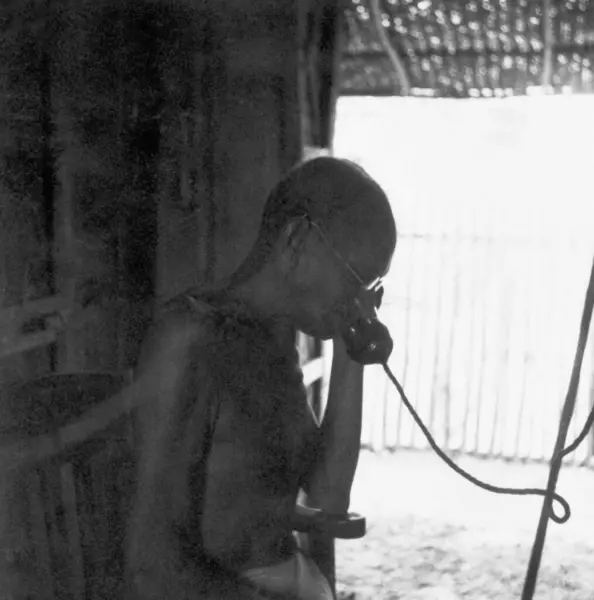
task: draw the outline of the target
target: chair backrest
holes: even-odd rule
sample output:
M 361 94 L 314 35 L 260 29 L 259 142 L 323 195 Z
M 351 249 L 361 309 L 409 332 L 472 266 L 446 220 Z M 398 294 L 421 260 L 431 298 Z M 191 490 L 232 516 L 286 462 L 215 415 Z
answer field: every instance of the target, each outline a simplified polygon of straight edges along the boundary
M 122 596 L 125 528 L 134 486 L 134 442 L 132 418 L 125 414 L 99 432 L 68 448 L 60 448 L 50 456 L 19 468 L 18 450 L 14 454 L 14 463 L 7 469 L 0 464 L 0 566 L 0 586 L 6 598 L 45 600 L 75 600 L 116 599 Z M 118 393 L 126 383 L 125 377 L 108 374 L 49 375 L 27 383 L 3 395 L 0 413 L 0 442 L 4 445 L 19 442 L 34 443 L 36 439 L 75 422 L 86 412 Z

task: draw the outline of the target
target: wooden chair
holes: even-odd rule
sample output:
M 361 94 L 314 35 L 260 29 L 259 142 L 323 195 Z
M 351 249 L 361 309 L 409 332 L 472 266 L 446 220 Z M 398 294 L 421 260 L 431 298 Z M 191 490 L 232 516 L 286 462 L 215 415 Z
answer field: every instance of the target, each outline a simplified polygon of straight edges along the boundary
M 117 402 L 117 396 L 127 379 L 118 375 L 85 373 L 73 375 L 53 375 L 34 380 L 4 394 L 0 419 L 0 467 L 2 486 L 0 490 L 0 599 L 21 600 L 116 600 L 123 596 L 124 534 L 133 496 L 135 464 L 133 419 Z M 296 511 L 294 529 L 308 533 L 310 550 L 334 588 L 334 537 L 359 537 L 364 534 L 365 522 L 359 517 L 327 523 L 321 528 L 308 512 Z M 96 416 L 92 427 L 79 427 L 84 416 Z
M 107 374 L 79 374 L 75 375 L 54 375 L 35 380 L 10 391 L 3 400 L 3 408 L 8 409 L 0 424 L 0 438 L 3 450 L 0 464 L 5 481 L 1 509 L 4 556 L 0 556 L 3 590 L 11 600 L 116 599 L 122 595 L 123 539 L 134 471 L 133 433 L 125 415 L 74 445 L 64 445 L 61 433 L 63 429 L 119 391 L 125 382 L 123 377 Z

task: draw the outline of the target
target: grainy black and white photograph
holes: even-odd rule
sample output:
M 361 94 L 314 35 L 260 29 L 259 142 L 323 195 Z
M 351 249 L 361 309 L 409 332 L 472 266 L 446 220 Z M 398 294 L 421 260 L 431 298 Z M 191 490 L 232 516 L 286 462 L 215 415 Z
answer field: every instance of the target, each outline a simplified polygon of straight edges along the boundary
M 0 0 L 0 600 L 594 600 L 594 191 L 594 0 Z

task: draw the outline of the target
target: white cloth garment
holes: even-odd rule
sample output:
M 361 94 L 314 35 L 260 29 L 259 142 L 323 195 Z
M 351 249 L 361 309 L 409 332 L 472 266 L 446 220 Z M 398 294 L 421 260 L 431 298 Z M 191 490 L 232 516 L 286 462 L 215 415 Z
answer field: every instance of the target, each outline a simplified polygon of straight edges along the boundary
M 289 594 L 301 600 L 333 600 L 332 592 L 328 582 L 313 560 L 299 548 L 290 559 L 274 565 L 250 569 L 242 573 L 242 577 L 247 579 L 261 590 L 281 594 Z

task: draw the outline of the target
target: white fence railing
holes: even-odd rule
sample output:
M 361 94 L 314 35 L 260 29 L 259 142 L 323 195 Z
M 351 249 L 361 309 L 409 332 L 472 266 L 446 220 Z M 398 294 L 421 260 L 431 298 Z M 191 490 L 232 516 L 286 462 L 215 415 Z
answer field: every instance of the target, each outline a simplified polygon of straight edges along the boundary
M 422 235 L 409 233 L 401 236 L 381 315 L 396 340 L 391 365 L 413 404 L 440 444 L 449 450 L 494 457 L 541 460 L 550 458 L 574 358 L 582 309 L 592 258 L 592 245 L 564 239 L 512 239 L 477 236 Z M 363 445 L 376 449 L 423 448 L 429 447 L 380 368 L 368 368 L 365 384 Z M 577 435 L 592 404 L 594 359 L 591 342 L 584 361 L 579 397 L 569 437 Z M 580 464 L 593 461 L 592 435 L 568 462 Z

